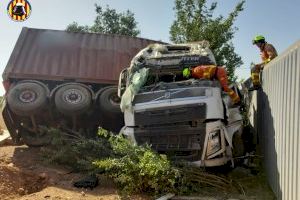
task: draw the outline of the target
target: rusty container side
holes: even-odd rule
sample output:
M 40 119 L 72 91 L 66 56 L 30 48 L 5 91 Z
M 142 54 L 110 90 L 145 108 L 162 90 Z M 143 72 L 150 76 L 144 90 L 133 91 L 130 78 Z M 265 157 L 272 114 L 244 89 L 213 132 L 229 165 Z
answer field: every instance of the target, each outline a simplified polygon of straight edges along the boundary
M 80 82 L 95 83 L 116 84 L 121 70 L 128 67 L 133 56 L 140 50 L 149 44 L 158 42 L 151 40 L 127 36 L 123 36 L 91 33 L 74 33 L 63 31 L 26 28 L 25 26 L 22 30 L 11 56 L 3 73 L 3 80 L 16 79 L 27 79 L 50 80 L 61 81 L 70 80 Z

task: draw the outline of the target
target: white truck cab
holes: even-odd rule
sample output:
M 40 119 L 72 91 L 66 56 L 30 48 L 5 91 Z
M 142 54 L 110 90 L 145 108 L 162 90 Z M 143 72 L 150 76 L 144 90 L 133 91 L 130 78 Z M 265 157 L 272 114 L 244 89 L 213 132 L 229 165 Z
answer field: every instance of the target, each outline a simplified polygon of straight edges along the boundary
M 167 155 L 176 160 L 186 160 L 195 165 L 208 167 L 213 166 L 220 166 L 232 161 L 234 156 L 241 156 L 243 149 L 234 150 L 234 138 L 237 138 L 237 142 L 241 142 L 241 136 L 243 128 L 243 120 L 238 107 L 233 107 L 230 98 L 222 91 L 218 81 L 197 79 L 185 79 L 182 75 L 182 68 L 208 64 L 216 64 L 215 59 L 206 42 L 199 43 L 172 45 L 165 45 L 157 44 L 151 45 L 139 52 L 133 59 L 129 68 L 122 71 L 120 75 L 118 93 L 121 98 L 121 108 L 124 113 L 125 125 L 121 132 L 135 143 L 141 145 L 146 143 L 151 145 L 154 150 Z

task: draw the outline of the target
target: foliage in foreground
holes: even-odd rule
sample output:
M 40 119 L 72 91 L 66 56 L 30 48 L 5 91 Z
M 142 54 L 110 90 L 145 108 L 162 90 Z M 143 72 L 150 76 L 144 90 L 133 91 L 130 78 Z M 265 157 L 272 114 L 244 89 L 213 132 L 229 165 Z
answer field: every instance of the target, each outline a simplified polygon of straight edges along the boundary
M 171 165 L 170 161 L 164 155 L 160 155 L 151 150 L 149 146 L 140 147 L 140 146 L 133 145 L 127 140 L 119 136 L 114 136 L 109 138 L 114 156 L 93 162 L 98 168 L 104 170 L 106 174 L 110 177 L 125 191 L 130 193 L 135 192 L 161 193 L 168 192 L 175 192 L 177 188 L 175 184 L 180 175 L 179 171 Z
M 43 153 L 45 160 L 49 162 L 67 165 L 76 170 L 81 172 L 102 174 L 106 175 L 114 180 L 124 194 L 140 193 L 157 194 L 170 193 L 183 194 L 199 192 L 203 186 L 212 186 L 223 190 L 227 190 L 231 188 L 231 182 L 218 176 L 206 173 L 202 170 L 193 168 L 185 165 L 172 163 L 165 155 L 161 155 L 155 152 L 148 145 L 140 146 L 134 145 L 129 141 L 121 136 L 117 136 L 110 134 L 103 130 L 99 130 L 99 136 L 95 139 L 85 139 L 79 136 L 71 136 L 56 129 L 49 129 L 49 133 L 55 136 L 52 142 L 52 145 L 43 149 Z

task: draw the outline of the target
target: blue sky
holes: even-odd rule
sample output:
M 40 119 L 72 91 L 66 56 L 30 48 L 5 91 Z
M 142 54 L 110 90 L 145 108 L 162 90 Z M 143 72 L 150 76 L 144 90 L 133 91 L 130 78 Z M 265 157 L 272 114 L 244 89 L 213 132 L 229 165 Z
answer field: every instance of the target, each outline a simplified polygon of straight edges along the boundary
M 63 0 L 65 1 L 57 0 L 29 0 L 32 6 L 33 12 L 28 20 L 20 23 L 14 22 L 7 15 L 6 10 L 9 0 L 3 0 L 0 4 L 0 68 L 1 74 L 4 69 L 20 32 L 23 26 L 30 27 L 63 30 L 70 23 L 75 21 L 83 25 L 88 25 L 92 24 L 95 17 L 94 7 L 94 3 L 98 3 L 103 6 L 108 5 L 118 11 L 125 11 L 129 9 L 134 12 L 141 33 L 140 37 L 169 42 L 169 29 L 175 17 L 174 6 L 174 0 Z M 250 68 L 249 66 L 252 61 L 259 62 L 259 50 L 250 43 L 254 35 L 260 34 L 264 35 L 268 42 L 272 43 L 277 49 L 280 54 L 291 45 L 300 39 L 300 28 L 298 20 L 300 19 L 300 0 L 246 0 L 245 9 L 239 16 L 234 25 L 239 28 L 233 41 L 237 52 L 242 58 L 244 65 L 236 71 L 237 75 L 242 78 L 249 78 Z M 217 13 L 225 16 L 234 9 L 239 0 L 217 0 L 218 4 Z M 4 93 L 2 85 L 0 87 L 0 96 Z M 208 0 L 209 3 L 213 2 Z

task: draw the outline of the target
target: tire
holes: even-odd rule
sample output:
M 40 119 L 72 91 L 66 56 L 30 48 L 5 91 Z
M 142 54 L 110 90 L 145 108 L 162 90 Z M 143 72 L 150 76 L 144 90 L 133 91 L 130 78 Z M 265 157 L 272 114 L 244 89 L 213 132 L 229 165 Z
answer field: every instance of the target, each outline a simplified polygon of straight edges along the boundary
M 113 86 L 112 86 L 105 88 L 103 92 L 100 94 L 99 99 L 99 104 L 101 116 L 100 119 L 100 123 L 99 125 L 103 128 L 114 133 L 118 133 L 120 130 L 124 125 L 124 116 L 120 108 L 120 98 L 118 97 L 117 90 L 118 92 L 117 87 Z
M 72 116 L 75 115 L 79 115 L 83 113 L 89 109 L 91 105 L 92 99 L 91 94 L 87 89 L 80 85 L 76 84 L 69 84 L 71 85 L 66 85 L 59 88 L 57 92 L 55 94 L 55 103 L 56 107 L 61 113 Z
M 117 87 L 113 86 L 112 87 L 108 87 L 100 94 L 99 101 L 100 108 L 103 113 L 110 115 L 117 115 L 122 113 L 120 107 L 120 99 L 118 96 L 118 91 Z
M 33 114 L 35 114 L 42 110 L 45 106 L 47 102 L 47 93 L 46 89 L 42 86 L 36 83 L 26 82 L 18 84 L 14 87 L 8 92 L 7 101 L 8 104 L 11 110 L 16 114 L 22 116 L 29 116 Z

